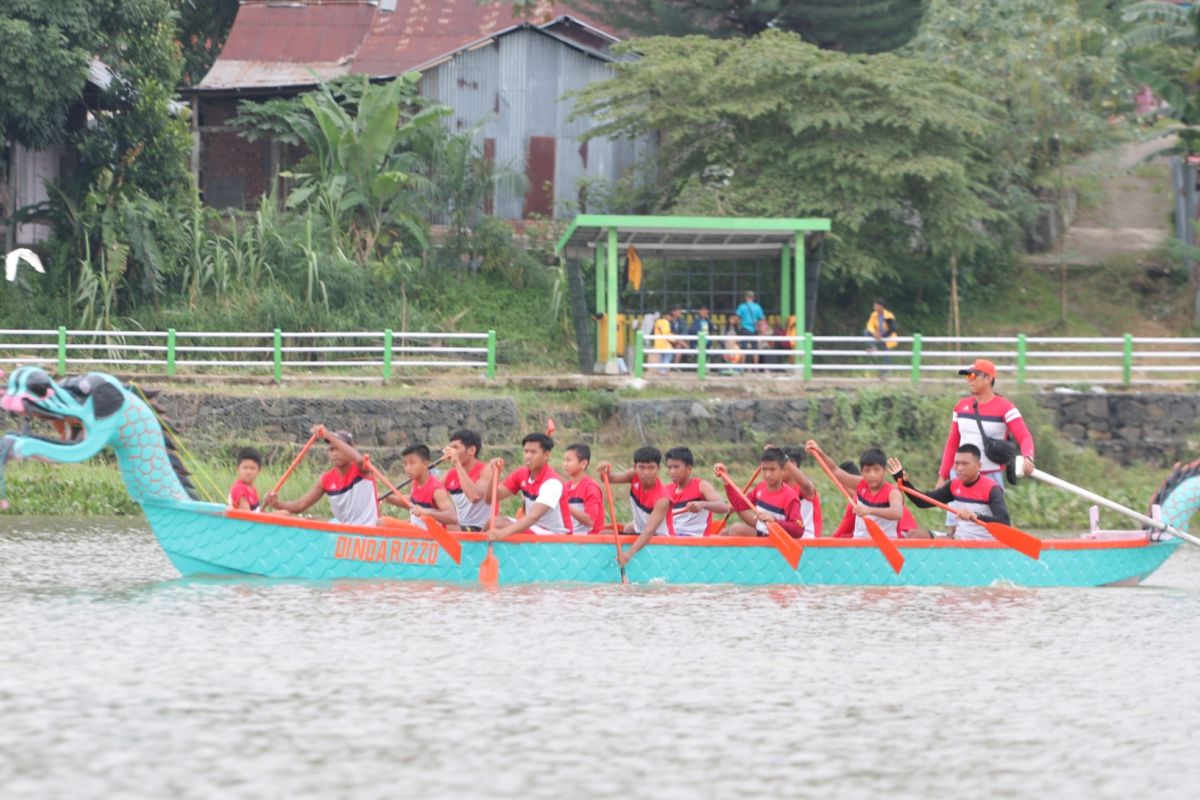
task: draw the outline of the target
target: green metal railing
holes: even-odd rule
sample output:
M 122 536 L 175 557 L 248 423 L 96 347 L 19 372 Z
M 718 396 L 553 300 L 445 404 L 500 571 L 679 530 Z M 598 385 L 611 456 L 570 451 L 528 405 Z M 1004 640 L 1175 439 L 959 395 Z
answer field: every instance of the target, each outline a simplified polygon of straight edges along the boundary
M 176 377 L 181 368 L 207 372 L 268 371 L 278 383 L 288 371 L 339 368 L 355 372 L 378 369 L 384 380 L 393 378 L 398 367 L 413 372 L 423 370 L 482 369 L 489 380 L 496 377 L 498 335 L 493 329 L 483 333 L 395 332 L 391 329 L 373 332 L 286 332 L 278 328 L 268 332 L 184 332 L 172 328 L 165 331 L 112 331 L 70 330 L 64 326 L 54 329 L 30 330 L 18 329 L 0 330 L 0 365 L 40 364 L 53 357 L 57 374 L 63 375 L 72 367 L 106 366 L 123 371 L 163 371 L 167 377 Z
M 917 334 L 892 340 L 895 347 L 880 346 L 866 337 L 800 335 L 747 337 L 728 335 L 666 336 L 644 335 L 639 331 L 635 337 L 633 360 L 635 377 L 693 372 L 702 381 L 713 375 L 767 371 L 812 380 L 815 373 L 838 378 L 877 378 L 906 371 L 913 385 L 937 377 L 957 379 L 957 372 L 978 357 L 993 360 L 999 373 L 1012 375 L 1019 386 L 1032 382 L 1132 384 L 1135 380 L 1200 383 L 1200 338 L 1150 337 L 1040 337 L 1023 334 L 1006 337 L 940 337 Z M 685 344 L 682 348 L 655 349 L 654 344 L 663 340 Z M 751 337 L 761 349 L 745 350 L 739 346 Z M 749 363 L 757 355 L 760 363 Z

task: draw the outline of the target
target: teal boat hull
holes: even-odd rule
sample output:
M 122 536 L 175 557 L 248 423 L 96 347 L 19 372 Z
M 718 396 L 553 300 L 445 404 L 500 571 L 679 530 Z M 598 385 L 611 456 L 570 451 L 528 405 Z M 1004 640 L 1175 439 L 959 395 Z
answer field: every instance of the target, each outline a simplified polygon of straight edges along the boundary
M 898 543 L 906 559 L 902 572 L 896 575 L 870 540 L 806 539 L 799 567 L 793 570 L 766 538 L 654 538 L 626 568 L 632 583 L 770 585 L 977 586 L 1074 587 L 1138 584 L 1153 572 L 1176 550 L 1178 540 L 1153 541 L 1133 536 L 1114 540 L 1047 540 L 1037 561 L 997 543 L 916 540 Z M 317 580 L 361 579 L 477 584 L 479 568 L 488 550 L 482 534 L 454 533 L 462 548 L 458 564 L 424 531 L 408 525 L 371 528 L 239 512 L 211 503 L 151 500 L 143 504 L 150 526 L 175 567 L 184 575 L 238 575 Z M 619 583 L 613 540 L 610 536 L 520 536 L 494 544 L 502 584 L 564 583 L 587 584 Z

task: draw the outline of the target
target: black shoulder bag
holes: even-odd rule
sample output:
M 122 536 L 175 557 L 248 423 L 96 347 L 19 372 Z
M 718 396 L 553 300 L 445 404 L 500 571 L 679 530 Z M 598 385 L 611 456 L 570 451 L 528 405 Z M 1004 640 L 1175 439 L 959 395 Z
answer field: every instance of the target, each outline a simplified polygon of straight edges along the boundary
M 999 439 L 987 436 L 981 423 L 978 400 L 973 405 L 976 420 L 982 440 L 984 452 L 988 459 L 1001 466 L 1015 464 L 1015 457 L 1017 453 L 1017 447 L 1011 442 L 1006 439 Z

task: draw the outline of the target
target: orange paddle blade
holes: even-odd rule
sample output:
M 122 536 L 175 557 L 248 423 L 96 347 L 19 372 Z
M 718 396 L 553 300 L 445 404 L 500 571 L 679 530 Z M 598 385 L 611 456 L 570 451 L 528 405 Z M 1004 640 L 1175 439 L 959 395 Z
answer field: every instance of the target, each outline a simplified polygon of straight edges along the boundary
M 793 570 L 797 569 L 802 555 L 803 549 L 796 539 L 792 538 L 778 523 L 768 523 L 767 528 L 769 537 L 776 548 L 783 556 Z
M 881 551 L 896 574 L 901 572 L 904 562 L 904 558 L 893 540 L 886 535 L 878 523 L 868 517 L 862 517 L 864 523 L 870 537 Z
M 704 533 L 705 536 L 713 536 L 720 535 L 726 527 L 726 519 L 720 519 L 712 518 Z
M 494 586 L 498 585 L 499 575 L 499 568 L 498 561 L 493 552 L 492 544 L 489 541 L 487 554 L 480 566 L 479 573 L 479 581 L 482 585 L 489 586 Z
M 461 564 L 461 543 L 449 533 L 441 523 L 434 519 L 427 517 L 423 519 L 427 530 L 438 544 L 442 547 L 456 564 Z
M 1025 555 L 1035 560 L 1039 559 L 1042 546 L 1042 540 L 1016 528 L 999 522 L 979 522 L 995 539 Z
M 554 420 L 551 418 L 547 418 L 546 435 L 549 436 L 553 436 L 556 430 L 556 426 Z

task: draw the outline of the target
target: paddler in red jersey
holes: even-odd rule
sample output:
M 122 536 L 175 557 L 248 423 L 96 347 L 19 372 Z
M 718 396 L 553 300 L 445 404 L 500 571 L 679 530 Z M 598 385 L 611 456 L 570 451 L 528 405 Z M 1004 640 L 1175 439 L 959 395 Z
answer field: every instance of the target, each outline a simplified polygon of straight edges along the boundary
M 413 483 L 409 499 L 411 524 L 421 528 L 427 528 L 425 518 L 434 519 L 443 526 L 452 528 L 458 524 L 458 513 L 441 480 L 431 474 L 429 468 L 431 453 L 426 445 L 418 443 L 405 448 L 401 453 L 404 472 Z M 406 506 L 405 500 L 396 495 L 389 495 L 382 501 L 393 505 Z
M 510 474 L 498 487 L 498 495 L 501 500 L 520 494 L 524 504 L 524 515 L 521 519 L 499 518 L 487 533 L 489 539 L 498 540 L 526 531 L 541 535 L 568 534 L 572 531 L 568 502 L 563 481 L 548 463 L 555 443 L 551 437 L 543 433 L 531 433 L 522 440 L 524 465 Z
M 567 480 L 565 488 L 574 534 L 601 533 L 605 527 L 603 507 L 603 495 L 600 485 L 586 473 L 592 456 L 589 445 L 575 442 L 566 448 L 562 462 L 564 474 Z
M 713 514 L 727 514 L 729 507 L 711 483 L 693 476 L 694 456 L 688 447 L 675 447 L 665 453 L 667 472 L 671 482 L 666 486 L 671 507 L 671 517 L 675 536 L 704 536 L 712 519 Z
M 443 456 L 449 459 L 450 467 L 442 481 L 458 513 L 458 529 L 464 531 L 482 531 L 490 520 L 491 502 L 489 491 L 493 470 L 492 465 L 478 460 L 482 450 L 482 439 L 477 432 L 467 429 L 461 429 L 451 434 L 450 443 L 443 451 Z
M 839 466 L 832 469 L 835 479 L 856 494 L 856 502 L 852 509 L 855 517 L 852 538 L 866 538 L 868 534 L 863 518 L 871 516 L 889 538 L 902 538 L 901 523 L 905 516 L 903 493 L 887 479 L 886 465 L 887 459 L 886 454 L 878 448 L 869 448 L 860 454 L 859 465 L 860 475 L 854 475 Z M 823 458 L 829 463 L 834 463 L 815 441 L 809 440 L 806 444 L 806 450 L 817 458 Z
M 788 460 L 784 468 L 784 482 L 796 490 L 800 498 L 802 537 L 819 538 L 822 534 L 823 521 L 820 497 L 814 482 L 804 472 L 800 466 L 805 455 L 804 449 L 799 447 L 782 448 Z
M 723 535 L 729 536 L 767 536 L 767 523 L 778 522 L 791 535 L 797 538 L 803 534 L 803 525 L 801 521 L 800 496 L 796 490 L 785 483 L 785 466 L 788 458 L 780 448 L 770 447 L 763 450 L 760 459 L 760 469 L 763 480 L 748 493 L 746 498 L 753 504 L 753 508 L 746 506 L 726 484 L 726 490 L 733 508 L 742 521 L 729 526 Z M 724 465 L 718 464 L 716 468 L 718 472 L 724 471 Z
M 954 538 L 965 540 L 993 540 L 992 536 L 980 522 L 998 522 L 1008 525 L 1010 521 L 1003 490 L 994 482 L 980 473 L 981 455 L 977 447 L 971 444 L 966 444 L 959 447 L 954 460 L 955 477 L 948 483 L 926 494 L 931 498 L 956 509 L 957 529 L 949 534 Z M 900 461 L 894 458 L 888 460 L 888 469 L 893 477 L 916 491 L 920 491 L 908 478 Z M 931 508 L 937 506 L 913 495 L 912 502 L 919 508 Z
M 668 486 L 658 478 L 662 460 L 661 451 L 654 447 L 644 446 L 633 452 L 634 468 L 614 472 L 611 462 L 601 462 L 598 468 L 601 475 L 608 475 L 611 484 L 630 484 L 629 498 L 633 520 L 624 527 L 624 533 L 641 535 L 645 533 L 647 539 L 652 535 L 674 535 Z M 625 552 L 629 559 L 639 548 L 636 544 Z

